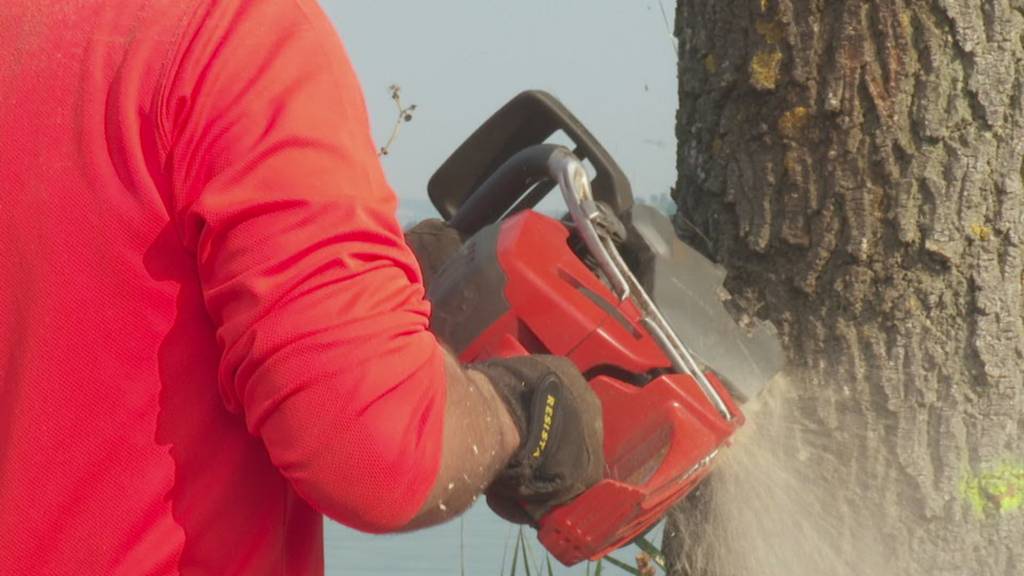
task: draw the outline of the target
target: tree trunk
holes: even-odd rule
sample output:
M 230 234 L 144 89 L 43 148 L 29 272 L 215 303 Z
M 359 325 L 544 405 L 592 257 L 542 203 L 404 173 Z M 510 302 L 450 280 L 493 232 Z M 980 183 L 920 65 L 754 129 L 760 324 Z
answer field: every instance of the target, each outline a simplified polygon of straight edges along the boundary
M 1020 250 L 1024 225 L 1024 0 L 678 0 L 677 17 L 680 64 L 678 227 L 682 235 L 728 268 L 727 287 L 746 308 L 776 323 L 791 361 L 787 380 L 772 386 L 764 406 L 749 409 L 751 425 L 705 487 L 673 513 L 664 543 L 673 574 L 704 575 L 761 574 L 1024 575 L 1024 393 L 1021 367 L 1024 356 L 1024 253 Z

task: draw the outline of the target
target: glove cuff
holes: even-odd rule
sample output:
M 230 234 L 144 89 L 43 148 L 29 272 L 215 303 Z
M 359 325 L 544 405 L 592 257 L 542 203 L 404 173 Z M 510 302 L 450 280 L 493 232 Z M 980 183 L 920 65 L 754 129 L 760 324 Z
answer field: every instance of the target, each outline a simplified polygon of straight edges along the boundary
M 532 396 L 532 392 L 525 379 L 508 364 L 516 359 L 493 360 L 467 365 L 468 369 L 477 371 L 485 375 L 505 405 L 518 432 L 521 439 L 521 444 L 517 454 L 522 451 L 528 437 L 528 421 L 525 407 Z
M 514 491 L 519 498 L 539 497 L 561 490 L 570 472 L 548 460 L 552 445 L 557 442 L 567 419 L 572 420 L 569 427 L 578 426 L 579 417 L 571 401 L 569 389 L 555 370 L 535 357 L 526 356 L 495 360 L 470 366 L 486 375 L 508 408 L 522 440 L 519 450 L 513 455 L 495 483 L 496 489 Z

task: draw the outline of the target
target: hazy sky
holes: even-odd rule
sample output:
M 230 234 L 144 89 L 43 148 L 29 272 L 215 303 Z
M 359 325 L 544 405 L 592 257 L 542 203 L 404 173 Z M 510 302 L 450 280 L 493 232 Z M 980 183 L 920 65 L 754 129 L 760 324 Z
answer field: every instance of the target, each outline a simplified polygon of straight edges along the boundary
M 552 92 L 579 116 L 624 168 L 638 196 L 667 192 L 676 179 L 674 124 L 677 88 L 674 48 L 663 12 L 671 20 L 675 3 L 670 0 L 523 0 L 505 3 L 491 0 L 378 1 L 323 0 L 322 4 L 339 29 L 363 85 L 376 139 L 381 143 L 389 134 L 397 113 L 386 88 L 393 83 L 401 85 L 404 104 L 417 104 L 414 121 L 404 126 L 384 165 L 399 198 L 424 195 L 428 177 L 456 146 L 491 113 L 522 89 L 539 88 Z

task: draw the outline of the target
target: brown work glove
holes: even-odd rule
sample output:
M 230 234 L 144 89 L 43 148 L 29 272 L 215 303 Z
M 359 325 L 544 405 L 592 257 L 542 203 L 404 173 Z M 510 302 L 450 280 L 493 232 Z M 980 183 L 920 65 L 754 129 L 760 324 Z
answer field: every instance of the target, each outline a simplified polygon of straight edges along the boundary
M 431 282 L 445 262 L 458 250 L 462 243 L 462 239 L 457 231 L 439 219 L 434 218 L 421 221 L 405 232 L 405 240 L 412 250 L 421 268 L 425 288 L 429 288 Z
M 494 360 L 468 366 L 487 376 L 507 405 L 523 440 L 520 450 L 511 458 L 505 469 L 487 490 L 487 503 L 498 515 L 512 522 L 534 524 L 553 507 L 566 502 L 600 480 L 604 472 L 602 407 L 599 400 L 574 365 L 567 359 L 553 356 L 536 355 Z

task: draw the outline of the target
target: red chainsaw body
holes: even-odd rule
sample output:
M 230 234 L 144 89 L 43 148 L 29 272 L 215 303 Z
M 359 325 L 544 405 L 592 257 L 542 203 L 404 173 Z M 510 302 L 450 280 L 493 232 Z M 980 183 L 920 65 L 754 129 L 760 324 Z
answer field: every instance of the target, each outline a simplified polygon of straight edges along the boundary
M 532 211 L 525 211 L 501 221 L 495 254 L 504 277 L 504 297 L 509 307 L 459 353 L 464 362 L 534 353 L 548 353 L 569 357 L 586 377 L 603 404 L 604 452 L 607 465 L 604 479 L 570 502 L 549 512 L 539 523 L 539 538 L 548 550 L 566 565 L 601 557 L 634 539 L 658 521 L 669 507 L 689 493 L 708 473 L 716 453 L 745 421 L 737 405 L 713 373 L 706 374 L 726 402 L 734 418 L 727 422 L 711 404 L 691 376 L 673 372 L 669 359 L 641 323 L 641 313 L 630 299 L 620 301 L 568 246 L 569 232 L 561 222 Z M 638 385 L 631 376 L 640 375 L 646 381 Z

